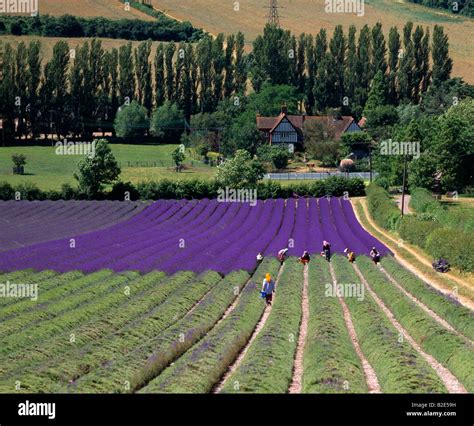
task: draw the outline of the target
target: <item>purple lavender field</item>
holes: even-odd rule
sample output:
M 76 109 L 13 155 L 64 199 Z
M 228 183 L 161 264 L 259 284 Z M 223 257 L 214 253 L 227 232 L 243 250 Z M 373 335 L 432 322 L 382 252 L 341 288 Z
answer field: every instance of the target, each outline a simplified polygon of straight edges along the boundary
M 39 271 L 49 269 L 59 272 L 78 270 L 88 273 L 107 268 L 117 272 L 135 270 L 145 273 L 156 269 L 171 274 L 181 270 L 203 271 L 212 270 L 225 274 L 237 269 L 254 270 L 256 253 L 262 252 L 267 256 L 274 256 L 279 249 L 288 246 L 290 255 L 299 256 L 305 249 L 312 253 L 320 253 L 323 239 L 331 242 L 334 253 L 342 253 L 346 246 L 357 254 L 368 254 L 372 246 L 376 246 L 382 254 L 390 253 L 386 247 L 362 228 L 355 216 L 349 201 L 338 198 L 261 200 L 253 207 L 246 203 L 222 203 L 215 200 L 159 200 L 131 217 L 140 207 L 135 203 L 116 203 L 128 207 L 111 209 L 116 204 L 104 202 L 90 205 L 93 212 L 67 210 L 68 202 L 49 203 L 45 202 L 31 203 L 31 209 L 9 209 L 6 203 L 0 203 L 0 249 L 10 248 L 18 244 L 62 238 L 2 252 L 0 259 L 0 270 L 5 272 L 31 268 Z M 112 226 L 90 232 L 88 225 L 97 227 L 116 222 Z M 58 208 L 52 211 L 52 204 Z
M 24 247 L 33 244 L 72 236 L 91 231 L 108 227 L 116 223 L 127 220 L 147 207 L 148 203 L 138 202 L 96 201 L 64 201 L 0 201 L 0 252 L 7 250 Z

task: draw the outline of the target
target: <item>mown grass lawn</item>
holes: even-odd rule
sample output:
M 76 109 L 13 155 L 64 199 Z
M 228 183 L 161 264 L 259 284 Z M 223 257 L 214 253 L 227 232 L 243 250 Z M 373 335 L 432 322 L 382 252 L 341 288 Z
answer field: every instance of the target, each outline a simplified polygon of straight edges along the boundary
M 42 190 L 59 189 L 65 183 L 77 185 L 73 175 L 77 168 L 77 164 L 84 157 L 77 155 L 56 155 L 54 147 L 0 147 L 0 182 L 6 181 L 13 185 L 17 185 L 23 182 L 34 183 Z M 173 164 L 171 153 L 177 145 L 136 145 L 112 144 L 111 148 L 122 169 L 121 180 L 134 183 L 150 180 L 159 180 L 164 178 L 175 179 L 191 179 L 196 178 L 209 179 L 214 176 L 216 168 L 212 168 L 192 159 L 188 156 L 185 162 L 187 169 L 180 173 L 176 173 L 173 169 Z M 24 175 L 14 175 L 12 171 L 13 164 L 10 157 L 15 153 L 25 155 L 27 159 Z

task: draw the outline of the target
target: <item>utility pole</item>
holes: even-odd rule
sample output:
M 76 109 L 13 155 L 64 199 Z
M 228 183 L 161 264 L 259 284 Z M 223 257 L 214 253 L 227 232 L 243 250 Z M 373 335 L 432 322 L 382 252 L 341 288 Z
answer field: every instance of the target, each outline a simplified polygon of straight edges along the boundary
M 407 165 L 408 157 L 406 153 L 405 152 L 404 161 L 403 180 L 402 192 L 401 209 L 401 214 L 402 218 L 404 216 L 405 198 L 406 187 L 407 171 Z
M 372 183 L 373 175 L 372 156 L 372 142 L 374 141 L 370 141 L 369 144 L 369 179 L 370 183 Z
M 273 26 L 279 27 L 279 20 L 278 5 L 277 0 L 270 0 L 269 12 L 268 17 L 268 24 L 275 25 Z

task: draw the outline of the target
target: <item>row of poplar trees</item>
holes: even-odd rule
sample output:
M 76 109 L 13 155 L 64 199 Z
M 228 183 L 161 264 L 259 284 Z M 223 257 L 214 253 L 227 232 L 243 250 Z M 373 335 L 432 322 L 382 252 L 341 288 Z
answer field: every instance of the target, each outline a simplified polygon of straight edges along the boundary
M 33 41 L 28 46 L 22 41 L 15 48 L 10 44 L 0 45 L 0 110 L 7 136 L 18 137 L 29 135 L 35 137 L 43 133 L 55 134 L 59 136 L 70 134 L 88 136 L 92 131 L 112 129 L 117 109 L 135 100 L 146 108 L 149 114 L 166 101 L 175 102 L 188 118 L 196 112 L 213 112 L 222 99 L 245 91 L 247 79 L 247 69 L 244 52 L 244 37 L 242 33 L 225 37 L 221 34 L 214 38 L 205 37 L 195 44 L 187 43 L 159 43 L 154 50 L 151 41 L 143 42 L 134 47 L 129 43 L 108 51 L 103 48 L 100 40 L 93 40 L 71 49 L 66 41 L 60 41 L 55 44 L 51 58 L 43 68 L 40 41 Z
M 418 26 L 414 27 L 412 22 L 408 22 L 400 33 L 397 27 L 390 28 L 387 42 L 380 22 L 371 28 L 366 25 L 360 29 L 358 34 L 355 26 L 350 26 L 346 36 L 341 25 L 336 26 L 330 40 L 325 29 L 321 29 L 316 36 L 301 34 L 298 39 L 288 31 L 267 25 L 263 34 L 255 39 L 253 51 L 252 84 L 257 91 L 266 80 L 274 84 L 290 84 L 296 87 L 303 96 L 306 113 L 322 112 L 328 108 L 339 108 L 349 113 L 360 115 L 367 100 L 369 86 L 379 70 L 384 77 L 386 90 L 386 103 L 395 105 L 409 102 L 418 103 L 422 93 L 426 91 L 431 83 L 436 84 L 449 79 L 453 63 L 448 54 L 449 45 L 448 40 L 441 26 L 435 26 L 431 41 L 429 29 Z
M 143 42 L 134 48 L 130 42 L 117 49 L 105 50 L 97 39 L 72 49 L 64 40 L 54 46 L 52 57 L 43 67 L 40 42 L 34 41 L 27 45 L 22 41 L 14 48 L 11 44 L 0 45 L 0 112 L 7 137 L 37 136 L 41 133 L 88 136 L 93 131 L 111 129 L 118 108 L 135 100 L 146 108 L 149 114 L 166 101 L 176 103 L 187 118 L 198 112 L 214 112 L 222 99 L 247 93 L 247 81 L 250 74 L 253 89 L 258 92 L 264 83 L 293 85 L 301 96 L 301 110 L 309 114 L 323 113 L 329 108 L 338 108 L 343 112 L 360 117 L 366 104 L 371 83 L 376 75 L 382 75 L 386 104 L 417 103 L 429 86 L 449 79 L 452 67 L 448 39 L 441 26 L 435 26 L 431 39 L 429 29 L 408 22 L 400 33 L 396 26 L 390 29 L 386 40 L 380 22 L 371 28 L 366 25 L 358 31 L 351 25 L 346 36 L 341 25 L 336 27 L 330 39 L 323 28 L 316 36 L 301 34 L 298 38 L 289 32 L 268 24 L 263 33 L 254 40 L 252 53 L 244 54 L 245 41 L 243 34 L 202 38 L 198 43 L 159 43 L 155 49 L 150 41 Z

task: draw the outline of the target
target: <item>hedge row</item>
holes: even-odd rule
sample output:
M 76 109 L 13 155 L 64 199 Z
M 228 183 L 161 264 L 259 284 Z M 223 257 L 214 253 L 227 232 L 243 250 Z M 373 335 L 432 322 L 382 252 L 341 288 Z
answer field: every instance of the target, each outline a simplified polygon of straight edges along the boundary
M 433 198 L 432 194 L 424 188 L 417 188 L 412 191 L 410 205 L 417 213 L 419 217 L 428 220 L 436 220 L 443 226 L 448 228 L 457 229 L 469 233 L 474 232 L 474 210 L 473 210 L 466 206 L 457 208 L 448 208 L 439 201 Z
M 165 179 L 160 181 L 142 182 L 135 186 L 129 182 L 117 182 L 109 192 L 98 195 L 95 199 L 125 200 L 176 199 L 191 199 L 214 198 L 218 197 L 220 186 L 214 181 L 199 180 L 175 181 Z M 306 184 L 298 184 L 283 186 L 277 182 L 270 181 L 258 183 L 255 188 L 259 199 L 278 198 L 290 198 L 296 195 L 301 196 L 322 197 L 327 195 L 338 196 L 348 195 L 352 197 L 365 195 L 365 186 L 363 180 L 358 178 L 350 179 L 342 177 L 331 177 L 324 180 L 319 180 Z M 14 187 L 7 183 L 0 183 L 0 200 L 10 200 L 18 198 L 25 200 L 57 200 L 83 199 L 87 197 L 77 189 L 67 184 L 63 185 L 60 191 L 43 191 L 32 184 L 24 183 Z
M 378 225 L 387 230 L 397 230 L 400 219 L 400 211 L 386 190 L 377 185 L 372 182 L 366 189 L 369 212 Z
M 0 33 L 5 33 L 17 36 L 28 35 L 51 37 L 96 37 L 144 41 L 144 40 L 167 41 L 197 41 L 204 35 L 203 31 L 195 28 L 188 22 L 180 22 L 170 18 L 163 14 L 154 13 L 155 21 L 145 21 L 137 19 L 110 19 L 102 17 L 85 18 L 69 15 L 64 15 L 57 17 L 48 15 L 28 16 L 0 16 Z

